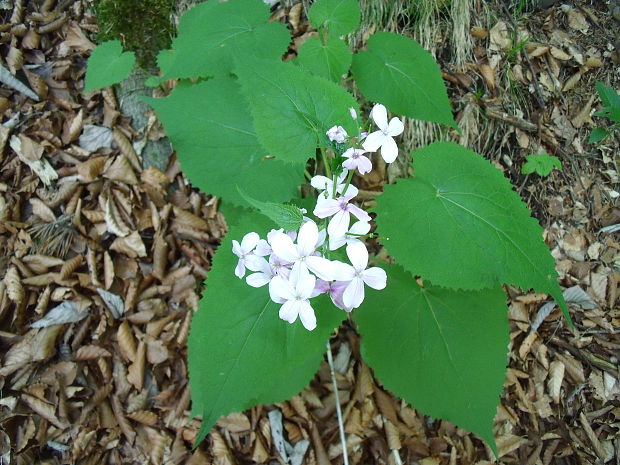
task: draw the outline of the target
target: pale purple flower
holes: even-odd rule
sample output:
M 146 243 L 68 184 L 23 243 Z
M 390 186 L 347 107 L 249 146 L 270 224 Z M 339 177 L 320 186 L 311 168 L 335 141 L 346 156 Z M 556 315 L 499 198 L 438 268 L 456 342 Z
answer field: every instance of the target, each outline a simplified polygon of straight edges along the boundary
M 357 120 L 357 114 L 354 108 L 350 107 L 349 110 L 349 112 L 353 120 Z
M 351 307 L 348 308 L 344 305 L 343 298 L 342 299 L 344 291 L 350 282 L 347 281 L 337 281 L 329 282 L 321 280 L 317 280 L 314 291 L 312 297 L 314 297 L 324 293 L 328 293 L 331 299 L 335 306 L 339 308 L 348 312 L 352 311 Z
M 277 300 L 276 303 L 283 303 L 278 314 L 280 318 L 290 323 L 294 323 L 299 316 L 304 327 L 308 330 L 312 330 L 316 328 L 316 317 L 313 309 L 309 302 L 315 286 L 316 278 L 305 269 L 297 264 L 295 266 L 300 268 L 300 272 L 292 272 L 288 281 L 280 276 L 276 276 L 271 280 L 270 291 Z
M 311 179 L 311 185 L 315 188 L 320 191 L 319 197 L 326 198 L 333 198 L 334 184 L 334 180 L 318 174 Z M 348 174 L 348 170 L 345 169 L 338 177 L 336 180 L 336 193 L 342 193 L 346 185 L 346 181 Z M 358 195 L 358 190 L 354 185 L 349 185 L 346 191 L 354 196 Z
M 352 225 L 348 232 L 342 236 L 338 237 L 330 237 L 329 248 L 331 250 L 335 250 L 346 244 L 351 244 L 356 242 L 360 242 L 359 237 L 368 234 L 370 230 L 370 223 L 363 221 L 358 221 Z
M 332 280 L 333 269 L 332 262 L 322 257 L 315 255 L 317 247 L 320 241 L 320 237 L 317 225 L 312 221 L 308 221 L 301 226 L 297 239 L 297 245 L 288 235 L 281 233 L 275 233 L 271 241 L 271 245 L 274 253 L 278 258 L 294 264 L 292 274 L 294 274 L 299 269 L 309 269 L 321 279 Z M 300 267 L 294 268 L 298 263 Z
M 319 197 L 318 201 L 313 213 L 319 218 L 325 218 L 333 216 L 330 220 L 327 230 L 331 240 L 332 237 L 339 237 L 344 235 L 348 231 L 350 222 L 351 213 L 361 221 L 369 222 L 371 218 L 364 210 L 349 202 L 354 196 L 347 191 L 346 195 L 336 199 L 324 198 Z
M 343 143 L 347 139 L 348 135 L 346 131 L 343 127 L 339 126 L 334 126 L 326 132 L 326 134 L 331 142 Z
M 380 290 L 386 287 L 387 276 L 383 269 L 376 267 L 366 269 L 368 262 L 368 251 L 363 243 L 359 242 L 357 243 L 349 244 L 346 249 L 347 255 L 353 266 L 340 262 L 338 264 L 338 274 L 337 279 L 343 281 L 349 281 L 343 293 L 342 299 L 346 308 L 356 308 L 360 306 L 364 298 L 364 283 L 374 289 Z
M 374 152 L 381 148 L 381 154 L 386 163 L 392 163 L 396 158 L 398 154 L 398 148 L 393 137 L 401 134 L 404 130 L 404 126 L 401 120 L 395 117 L 391 119 L 389 124 L 387 118 L 387 110 L 382 104 L 376 104 L 371 111 L 370 115 L 380 130 L 369 134 L 363 143 L 363 148 L 369 152 Z
M 345 168 L 352 170 L 357 169 L 362 176 L 372 170 L 372 162 L 366 157 L 362 155 L 367 152 L 363 149 L 349 148 L 341 155 L 347 159 L 342 163 Z
M 245 274 L 245 270 L 249 256 L 253 256 L 252 252 L 256 246 L 260 239 L 259 235 L 255 232 L 250 232 L 244 236 L 240 244 L 237 240 L 232 240 L 232 252 L 239 257 L 239 259 L 235 269 L 235 275 L 241 279 Z

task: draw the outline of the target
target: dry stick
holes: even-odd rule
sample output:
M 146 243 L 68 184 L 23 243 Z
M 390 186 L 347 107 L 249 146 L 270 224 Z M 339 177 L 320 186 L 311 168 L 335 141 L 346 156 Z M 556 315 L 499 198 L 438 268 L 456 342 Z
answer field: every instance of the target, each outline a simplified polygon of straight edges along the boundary
M 334 389 L 336 408 L 339 429 L 341 444 L 342 444 L 343 452 L 344 465 L 349 465 L 348 458 L 344 428 L 341 409 L 339 399 L 338 388 L 336 379 L 335 374 L 333 361 L 331 349 L 329 339 L 326 344 L 327 350 L 327 356 L 328 362 L 330 369 L 330 373 L 332 382 Z

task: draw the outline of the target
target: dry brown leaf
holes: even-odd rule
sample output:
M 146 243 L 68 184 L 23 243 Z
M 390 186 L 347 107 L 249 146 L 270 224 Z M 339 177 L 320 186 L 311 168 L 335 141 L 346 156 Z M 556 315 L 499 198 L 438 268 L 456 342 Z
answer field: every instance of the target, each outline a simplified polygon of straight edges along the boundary
M 233 433 L 240 433 L 251 430 L 251 426 L 250 422 L 248 418 L 245 414 L 241 413 L 232 413 L 225 417 L 220 418 L 217 423 L 218 426 L 227 430 Z
M 101 357 L 110 357 L 111 353 L 107 350 L 102 347 L 95 345 L 85 345 L 78 349 L 75 356 L 75 360 L 93 360 L 97 359 Z
M 143 390 L 142 389 L 144 377 L 146 349 L 144 341 L 140 340 L 136 353 L 135 361 L 129 366 L 128 371 L 127 380 L 139 391 Z
M 108 231 L 120 237 L 124 237 L 128 235 L 131 231 L 129 227 L 125 222 L 121 216 L 112 198 L 108 197 L 105 202 L 105 221 Z
M 124 237 L 120 237 L 114 240 L 110 247 L 110 249 L 132 258 L 142 257 L 146 257 L 146 249 L 141 237 L 137 231 L 135 231 Z
M 139 173 L 142 169 L 141 162 L 137 154 L 130 141 L 120 129 L 114 127 L 113 134 L 114 140 L 118 146 L 121 152 L 127 159 L 133 168 Z
M 11 266 L 7 271 L 3 280 L 6 286 L 7 292 L 9 299 L 17 304 L 21 304 L 25 298 L 25 292 L 22 285 L 21 279 L 17 270 L 16 266 Z
M 84 259 L 84 255 L 76 255 L 76 256 L 66 261 L 63 265 L 59 273 L 58 277 L 60 281 L 66 280 L 74 273 L 76 269 L 80 267 Z
M 563 92 L 567 92 L 571 90 L 577 85 L 580 80 L 582 75 L 581 71 L 579 71 L 574 74 L 568 79 L 566 81 L 562 89 Z
M 547 382 L 547 387 L 549 394 L 553 400 L 556 404 L 560 402 L 560 394 L 565 371 L 565 365 L 560 361 L 554 361 L 550 363 L 549 372 L 549 378 Z
M 69 425 L 59 420 L 55 414 L 55 409 L 54 405 L 46 401 L 41 400 L 33 396 L 26 394 L 22 394 L 21 399 L 35 412 L 61 430 L 67 428 Z
M 112 164 L 105 169 L 103 176 L 109 179 L 131 185 L 134 185 L 138 184 L 138 180 L 127 158 L 122 154 L 116 157 Z
M 79 52 L 88 52 L 94 49 L 95 45 L 87 38 L 79 25 L 76 21 L 70 21 L 68 26 L 66 35 L 65 40 L 65 44 L 70 47 Z
M 153 426 L 157 424 L 158 420 L 158 416 L 154 412 L 145 410 L 139 410 L 128 414 L 127 417 L 128 418 L 142 424 L 149 426 Z
M 164 343 L 164 342 L 158 339 L 154 340 L 147 337 L 147 348 L 146 352 L 147 360 L 150 364 L 155 365 L 162 363 L 166 361 L 170 355 L 167 348 Z

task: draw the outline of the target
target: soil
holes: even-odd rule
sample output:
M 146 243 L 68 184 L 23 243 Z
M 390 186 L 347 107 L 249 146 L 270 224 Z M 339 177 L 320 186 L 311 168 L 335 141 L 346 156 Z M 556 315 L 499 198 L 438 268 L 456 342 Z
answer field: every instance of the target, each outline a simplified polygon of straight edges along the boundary
M 281 412 L 285 440 L 293 446 L 310 441 L 301 464 L 343 464 L 333 387 L 326 361 L 306 390 L 287 402 L 260 406 L 223 418 L 196 450 L 191 447 L 201 422 L 190 418 L 186 344 L 191 317 L 198 306 L 201 286 L 226 226 L 216 198 L 192 189 L 173 155 L 165 166 L 146 166 L 142 160 L 142 146 L 165 137 L 152 113 L 145 128 L 136 131 L 129 116 L 122 113 L 113 88 L 82 94 L 85 66 L 99 27 L 85 1 L 0 1 L 0 53 L 6 71 L 20 82 L 0 78 L 0 349 L 0 464 L 184 464 L 283 463 L 269 412 Z M 505 173 L 545 229 L 545 238 L 554 256 L 562 287 L 566 289 L 575 330 L 569 330 L 558 309 L 548 313 L 548 296 L 507 288 L 511 344 L 504 391 L 494 423 L 501 464 L 620 464 L 620 292 L 618 133 L 595 145 L 587 141 L 592 130 L 608 122 L 592 114 L 602 106 L 594 84 L 599 81 L 620 90 L 619 19 L 617 2 L 579 1 L 512 4 L 470 0 L 465 46 L 459 47 L 456 21 L 447 2 L 436 14 L 439 34 L 426 35 L 442 70 L 462 133 L 440 132 L 437 127 L 417 126 L 403 144 L 413 149 L 432 133 L 457 141 L 483 154 Z M 360 357 L 358 336 L 351 324 L 344 324 L 332 339 L 340 403 L 344 412 L 349 462 L 356 464 L 490 464 L 496 460 L 485 442 L 445 421 L 429 418 L 384 390 Z M 296 38 L 289 57 L 310 33 L 302 3 L 275 4 L 273 19 L 288 23 Z M 558 156 L 563 166 L 546 177 L 521 173 L 526 155 L 543 152 Z M 398 12 L 385 21 L 385 28 L 408 32 L 415 29 L 412 18 Z M 386 173 L 365 186 L 368 198 L 394 173 Z M 359 45 L 379 26 L 367 18 Z

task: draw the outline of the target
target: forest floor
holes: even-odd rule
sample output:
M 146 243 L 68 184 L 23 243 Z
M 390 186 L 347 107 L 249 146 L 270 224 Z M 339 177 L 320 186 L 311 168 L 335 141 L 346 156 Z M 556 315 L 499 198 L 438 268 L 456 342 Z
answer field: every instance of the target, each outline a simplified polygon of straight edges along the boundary
M 182 464 L 285 463 L 277 450 L 268 411 L 280 410 L 285 438 L 293 447 L 305 438 L 310 444 L 302 460 L 306 464 L 343 464 L 333 390 L 326 361 L 306 390 L 287 402 L 261 406 L 223 418 L 199 448 L 191 450 L 200 420 L 190 420 L 186 345 L 191 316 L 197 310 L 202 281 L 227 226 L 215 198 L 191 189 L 173 155 L 166 167 L 143 166 L 140 153 L 146 142 L 164 137 L 154 117 L 143 132 L 134 131 L 130 117 L 122 114 L 113 89 L 82 94 L 86 60 L 94 45 L 98 25 L 82 1 L 15 1 L 0 1 L 0 54 L 4 66 L 38 95 L 38 101 L 2 80 L 0 95 L 0 464 Z M 356 43 L 359 47 L 374 29 L 385 28 L 410 33 L 433 51 L 439 61 L 462 134 L 441 132 L 436 126 L 411 123 L 406 143 L 411 149 L 437 136 L 457 141 L 485 155 L 507 176 L 543 226 L 576 327 L 570 331 L 557 308 L 549 314 L 548 296 L 507 288 L 511 344 L 504 392 L 498 406 L 495 429 L 501 464 L 620 464 L 620 346 L 619 139 L 617 134 L 598 144 L 588 143 L 590 131 L 606 122 L 592 114 L 601 107 L 595 81 L 620 89 L 620 13 L 615 1 L 565 1 L 532 10 L 504 3 L 471 0 L 466 15 L 448 2 L 429 16 L 411 17 L 411 10 L 373 10 L 373 1 L 362 2 L 367 17 Z M 346 323 L 332 340 L 340 400 L 344 413 L 350 463 L 357 464 L 493 464 L 493 454 L 483 441 L 449 423 L 424 416 L 382 388 L 360 357 L 358 334 Z M 274 9 L 274 19 L 289 24 L 296 38 L 291 54 L 309 33 L 304 3 Z M 546 177 L 520 174 L 526 155 L 543 152 L 558 156 L 563 166 Z M 429 33 L 416 30 L 421 18 L 438 26 Z M 361 187 L 378 190 L 385 179 Z

